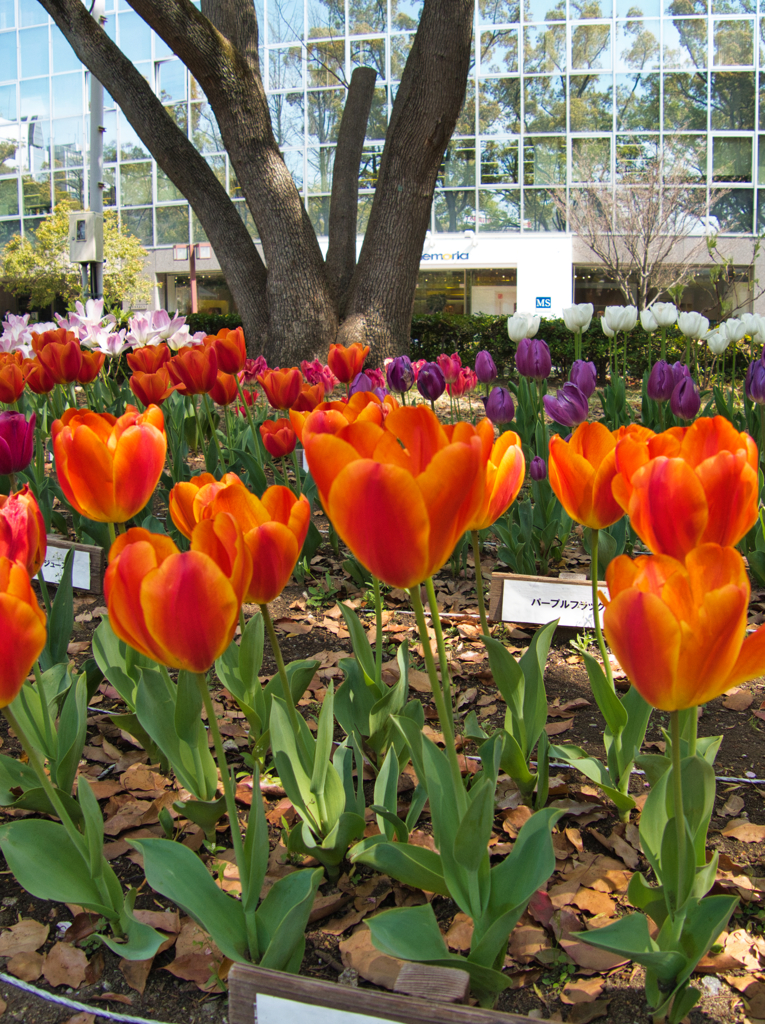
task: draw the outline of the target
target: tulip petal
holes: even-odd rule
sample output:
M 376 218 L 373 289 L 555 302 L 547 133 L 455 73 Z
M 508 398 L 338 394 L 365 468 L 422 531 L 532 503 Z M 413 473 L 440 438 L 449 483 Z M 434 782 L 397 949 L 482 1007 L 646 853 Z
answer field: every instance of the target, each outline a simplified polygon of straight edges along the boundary
M 744 639 L 738 658 L 725 683 L 724 690 L 759 677 L 765 675 L 765 625 L 761 625 L 755 632 Z
M 737 544 L 756 522 L 758 514 L 758 475 L 747 462 L 745 452 L 740 450 L 736 454 L 726 451 L 721 451 L 697 465 L 696 472 L 705 492 L 709 513 L 709 517 L 702 540 L 726 546 Z
M 140 598 L 140 585 L 158 568 L 157 552 L 148 540 L 134 540 L 123 544 L 122 550 L 117 554 L 114 544 L 110 553 L 110 561 L 104 577 L 104 591 L 109 611 L 110 625 L 117 636 L 132 647 L 148 657 L 161 662 L 165 652 L 156 645 L 146 622 Z M 122 537 L 128 537 L 132 531 Z
M 411 406 L 390 412 L 386 422 L 386 428 L 403 444 L 411 459 L 411 472 L 416 476 L 422 473 L 431 462 L 435 455 L 448 444 L 446 435 L 438 420 L 425 405 Z
M 245 600 L 259 604 L 268 604 L 280 594 L 288 582 L 300 552 L 297 540 L 294 534 L 285 524 L 275 522 L 269 522 L 245 535 L 245 541 L 251 553 L 255 569 Z
M 326 508 L 326 497 L 338 475 L 344 467 L 359 460 L 359 455 L 351 445 L 332 434 L 310 434 L 304 430 L 304 444 L 310 472 L 317 485 L 322 502 Z
M 688 552 L 700 542 L 708 520 L 707 502 L 702 485 L 693 469 L 681 458 L 669 459 L 659 457 L 638 470 L 632 478 L 633 491 L 629 504 L 629 513 L 632 526 L 647 546 L 655 553 L 663 553 L 682 561 Z
M 115 488 L 114 505 L 117 515 L 111 521 L 124 522 L 140 512 L 149 501 L 164 468 L 167 444 L 165 435 L 147 424 L 142 426 L 131 426 L 121 436 L 115 450 L 113 462 L 113 476 Z
M 482 506 L 485 489 L 485 479 L 481 462 L 481 443 L 479 437 L 473 437 L 471 444 L 453 444 L 443 449 L 433 456 L 426 470 L 417 477 L 417 484 L 421 491 L 430 523 L 428 553 L 429 569 L 427 576 L 438 570 L 451 555 L 457 542 Z
M 683 643 L 672 700 L 677 710 L 705 703 L 722 693 L 728 685 L 727 680 L 734 667 L 742 645 L 741 639 L 746 625 L 748 591 L 730 584 L 707 594 L 695 622 L 682 625 Z
M 30 596 L 26 601 L 8 593 L 0 593 L 0 628 L 4 641 L 3 656 L 0 662 L 0 707 L 5 707 L 15 699 L 34 663 L 44 648 L 46 641 L 45 619 L 37 605 L 36 600 L 30 590 Z
M 676 710 L 672 688 L 681 648 L 681 632 L 679 622 L 660 598 L 631 588 L 622 592 L 610 601 L 604 613 L 604 630 L 608 643 L 631 682 L 646 700 L 655 707 L 665 710 Z M 646 643 L 650 636 L 650 656 L 646 656 Z
M 117 510 L 114 503 L 113 461 L 106 445 L 95 432 L 84 426 L 76 426 L 69 435 L 67 430 L 54 439 L 54 448 L 59 482 L 67 499 L 80 514 L 95 521 L 118 521 L 113 515 Z M 59 458 L 63 464 L 59 466 Z

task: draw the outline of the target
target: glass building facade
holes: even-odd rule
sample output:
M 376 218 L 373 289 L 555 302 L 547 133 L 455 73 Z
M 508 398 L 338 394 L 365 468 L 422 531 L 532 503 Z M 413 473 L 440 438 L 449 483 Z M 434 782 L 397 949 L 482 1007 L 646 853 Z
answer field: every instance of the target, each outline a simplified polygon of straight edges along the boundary
M 476 0 L 472 58 L 465 102 L 441 169 L 431 216 L 431 248 L 443 248 L 440 238 L 505 239 L 566 233 L 567 225 L 549 196 L 550 187 L 576 189 L 583 172 L 617 188 L 623 175 L 657 152 L 667 138 L 692 173 L 721 235 L 750 236 L 765 228 L 765 0 L 733 0 Z M 378 76 L 363 155 L 358 208 L 359 234 L 367 222 L 391 109 L 423 5 L 417 0 L 255 0 L 260 25 L 261 67 L 276 138 L 319 236 L 326 236 L 334 154 L 347 83 L 356 65 L 373 66 Z M 16 232 L 33 237 L 40 220 L 63 197 L 88 205 L 88 75 L 37 0 L 0 0 L 0 245 Z M 107 94 L 104 121 L 105 207 L 117 208 L 122 223 L 151 250 L 207 240 L 190 207 L 155 163 L 129 123 Z M 257 236 L 208 102 L 189 71 L 123 0 L 106 0 L 106 30 L 141 72 L 176 121 L 203 154 Z M 442 307 L 469 312 L 476 289 L 494 289 L 506 307 L 516 257 L 503 262 L 494 247 L 491 262 L 478 269 L 444 270 Z M 415 308 L 433 309 L 433 275 L 442 271 L 425 265 Z M 176 283 L 167 277 L 164 301 L 171 305 Z M 714 189 L 727 190 L 715 201 Z

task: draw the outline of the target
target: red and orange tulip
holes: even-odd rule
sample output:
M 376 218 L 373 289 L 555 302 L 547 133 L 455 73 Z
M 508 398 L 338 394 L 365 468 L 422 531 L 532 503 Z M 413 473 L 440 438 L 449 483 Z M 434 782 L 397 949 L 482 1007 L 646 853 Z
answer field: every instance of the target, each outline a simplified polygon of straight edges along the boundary
M 179 531 L 190 540 L 195 525 L 203 519 L 209 517 L 209 506 L 220 489 L 235 484 L 242 484 L 240 479 L 235 473 L 227 473 L 218 481 L 212 474 L 205 472 L 186 481 L 176 484 L 171 490 L 169 496 L 169 509 L 171 517 Z
M 649 704 L 667 712 L 704 704 L 733 686 L 765 673 L 765 627 L 760 627 L 753 635 L 745 636 L 750 587 L 742 557 L 734 548 L 705 543 L 689 552 L 684 563 L 665 555 L 643 556 L 633 560 L 621 555 L 610 563 L 605 573 L 611 597 L 603 616 L 606 639 L 628 677 Z
M 163 366 L 154 373 L 145 372 L 138 370 L 133 373 L 129 380 L 129 385 L 134 394 L 144 406 L 155 405 L 161 405 L 178 386 L 172 383 L 167 368 Z
M 146 346 L 135 349 L 126 355 L 127 362 L 132 371 L 150 374 L 158 372 L 172 357 L 171 351 L 165 343 L 155 346 Z
M 622 518 L 623 510 L 613 496 L 611 487 L 616 471 L 615 452 L 617 441 L 613 433 L 599 422 L 583 422 L 575 429 L 568 443 L 557 434 L 550 438 L 548 466 L 550 485 L 569 516 L 577 522 L 592 529 L 603 529 Z
M 210 389 L 209 394 L 213 401 L 219 405 L 226 406 L 236 399 L 238 392 L 236 376 L 232 373 L 222 372 L 219 369 L 214 386 Z
M 54 421 L 51 430 L 57 476 L 65 496 L 75 510 L 87 518 L 101 522 L 125 522 L 144 508 L 158 483 L 164 464 L 167 444 L 164 429 L 164 419 L 160 409 L 152 405 L 142 414 L 133 405 L 118 419 L 109 414 L 99 414 L 84 410 L 68 409 L 61 420 Z
M 8 496 L 0 495 L 0 556 L 13 560 L 23 565 L 30 577 L 36 575 L 45 560 L 47 545 L 47 539 L 44 519 L 34 496 L 26 483 L 22 489 Z
M 23 358 L 20 352 L 0 353 L 0 402 L 7 404 L 14 404 L 24 391 Z
M 302 375 L 300 369 L 296 367 L 285 369 L 267 370 L 256 378 L 262 387 L 270 406 L 277 410 L 287 410 L 293 405 L 301 391 L 302 381 Z
M 76 379 L 78 383 L 84 385 L 92 383 L 96 378 L 100 372 L 106 357 L 104 352 L 82 351 L 82 361 L 80 369 Z
M 37 357 L 55 383 L 66 384 L 76 381 L 81 369 L 83 355 L 79 342 L 74 333 L 61 329 L 33 334 L 32 345 Z
M 475 432 L 481 438 L 485 471 L 485 490 L 483 502 L 474 519 L 465 529 L 472 530 L 482 530 L 488 528 L 508 509 L 519 493 L 525 475 L 525 461 L 520 437 L 513 431 L 504 431 L 495 442 L 494 435 L 494 426 L 488 418 L 484 418 L 475 428 Z M 444 427 L 450 442 L 467 439 L 467 423 L 458 423 L 452 427 Z
M 364 362 L 370 351 L 369 346 L 363 346 L 357 342 L 347 347 L 341 344 L 334 344 L 330 345 L 327 363 L 330 369 L 341 383 L 350 384 L 354 378 L 362 369 Z
M 216 336 L 210 336 L 216 352 L 219 370 L 227 374 L 235 374 L 240 372 L 244 367 L 247 356 L 243 329 L 239 327 L 233 330 L 225 328 L 221 329 Z
M 455 426 L 452 443 L 436 415 L 424 406 L 398 408 L 389 414 L 383 426 L 359 419 L 350 425 L 339 412 L 318 410 L 308 416 L 302 433 L 309 467 L 327 513 L 341 537 L 356 556 L 374 575 L 395 587 L 408 588 L 420 583 L 443 565 L 470 523 L 480 514 L 485 492 L 485 458 L 482 440 L 471 427 L 464 435 Z
M 385 401 L 381 402 L 379 398 L 371 392 L 357 392 L 347 400 L 320 403 L 316 408 L 326 412 L 337 413 L 343 420 L 337 419 L 338 428 L 343 425 L 342 420 L 346 423 L 369 421 L 381 425 L 389 411 L 400 406 L 394 396 L 386 396 Z M 310 413 L 297 410 L 293 407 L 289 412 L 291 424 L 298 438 L 302 442 L 302 433 L 304 424 Z
M 267 420 L 260 426 L 260 432 L 265 448 L 273 458 L 281 458 L 291 453 L 295 448 L 297 441 L 297 437 L 292 427 L 289 419 L 283 418 L 275 421 Z
M 312 411 L 324 401 L 325 393 L 325 386 L 320 382 L 314 385 L 302 384 L 300 393 L 290 408 L 298 412 L 308 412 Z
M 616 454 L 618 473 L 613 482 L 613 494 L 630 518 L 631 525 L 652 552 L 683 560 L 693 548 L 701 544 L 735 545 L 756 522 L 758 511 L 758 458 L 756 445 L 747 434 L 738 432 L 728 420 L 719 417 L 699 419 L 688 429 L 668 431 L 642 442 L 630 436 L 620 442 Z
M 25 359 L 22 365 L 22 369 L 25 383 L 34 394 L 48 394 L 54 389 L 56 382 L 42 363 L 37 359 Z
M 23 565 L 5 556 L 0 556 L 0 633 L 3 638 L 3 656 L 0 660 L 0 707 L 5 707 L 15 699 L 32 667 L 45 646 L 47 633 L 45 614 L 39 606 L 31 586 L 29 577 Z
M 217 357 L 213 345 L 188 346 L 179 350 L 177 354 L 168 361 L 166 365 L 172 381 L 179 386 L 178 390 L 182 393 L 190 395 L 205 394 L 210 391 L 216 382 L 218 370 Z
M 181 553 L 169 537 L 134 528 L 119 536 L 111 548 L 104 586 L 111 626 L 118 637 L 141 653 L 162 664 L 199 673 L 206 672 L 233 639 L 243 597 L 250 583 L 252 560 L 239 527 L 233 517 L 223 514 L 198 524 L 191 535 L 191 551 Z

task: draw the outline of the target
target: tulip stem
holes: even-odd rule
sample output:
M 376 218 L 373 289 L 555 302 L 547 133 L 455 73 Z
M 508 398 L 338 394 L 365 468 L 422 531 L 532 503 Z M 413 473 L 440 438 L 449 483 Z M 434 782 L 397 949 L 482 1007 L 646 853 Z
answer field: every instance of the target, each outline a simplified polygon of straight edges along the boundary
M 683 791 L 681 765 L 680 734 L 680 720 L 679 711 L 670 712 L 672 747 L 672 757 L 674 812 L 677 849 L 677 876 L 681 883 L 685 876 L 686 866 L 686 829 L 683 804 Z
M 116 541 L 116 537 L 115 526 L 113 522 L 109 521 L 107 524 L 111 545 L 113 545 Z
M 36 575 L 39 583 L 43 600 L 48 617 L 51 613 L 51 603 L 46 581 L 45 580 L 42 571 L 42 566 Z
M 374 575 L 372 575 L 374 593 L 376 633 L 375 640 L 375 679 L 379 683 L 381 679 L 382 655 L 382 602 L 379 579 Z
M 245 399 L 244 395 L 238 375 L 235 375 L 238 390 L 240 397 L 248 422 L 253 442 L 255 456 L 259 464 L 262 468 L 262 462 L 256 429 L 249 406 Z
M 205 673 L 195 673 L 195 677 L 207 716 L 208 724 L 212 736 L 221 776 L 236 862 L 239 871 L 242 888 L 242 901 L 245 902 L 249 888 L 249 867 L 245 859 L 235 800 L 235 796 L 227 763 L 223 743 Z
M 476 588 L 479 612 L 483 632 L 485 636 L 489 636 L 489 627 L 486 613 L 483 581 L 480 557 L 480 542 L 479 535 L 477 530 L 471 530 L 471 541 L 473 550 L 476 576 Z
M 445 704 L 452 734 L 454 734 L 453 707 L 448 664 L 441 623 L 432 577 L 428 577 L 425 583 L 438 649 Z
M 593 529 L 591 533 L 591 549 L 592 553 L 591 566 L 591 574 L 593 601 L 593 620 L 598 645 L 604 664 L 604 670 L 611 689 L 615 690 L 610 659 L 603 636 L 600 619 L 598 589 L 598 552 L 599 530 Z
M 281 682 L 285 701 L 295 735 L 296 741 L 302 743 L 301 738 L 302 734 L 298 720 L 298 715 L 292 695 L 282 655 L 271 617 L 266 603 L 261 603 L 260 608 L 268 634 Z
M 759 403 L 759 422 L 760 426 L 759 441 L 760 465 L 762 472 L 765 473 L 765 405 Z
M 301 483 L 300 468 L 297 455 L 297 451 L 293 447 L 292 458 L 294 468 L 295 476 L 297 497 L 300 498 L 302 495 L 302 488 Z
M 452 774 L 456 795 L 460 805 L 460 812 L 464 812 L 466 801 L 456 750 L 452 719 L 447 713 L 444 695 L 439 682 L 435 663 L 431 649 L 419 586 L 408 588 L 422 644 L 424 658 L 441 727 L 444 737 L 445 751 Z
M 202 401 L 204 405 L 213 440 L 216 446 L 221 469 L 226 470 L 226 463 L 224 460 L 222 450 L 215 426 L 212 417 L 211 403 L 207 394 L 202 396 Z

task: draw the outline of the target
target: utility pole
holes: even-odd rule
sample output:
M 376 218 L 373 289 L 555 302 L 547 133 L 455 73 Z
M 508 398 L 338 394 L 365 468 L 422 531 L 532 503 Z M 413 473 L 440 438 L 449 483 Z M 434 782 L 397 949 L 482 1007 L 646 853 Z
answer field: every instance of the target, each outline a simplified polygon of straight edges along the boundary
M 91 72 L 90 77 L 90 164 L 89 187 L 89 208 L 96 216 L 96 230 L 103 233 L 103 192 L 104 188 L 103 173 L 104 95 L 103 84 Z M 83 266 L 84 276 L 89 272 L 90 280 L 84 282 L 85 297 L 103 298 L 103 261 L 95 261 Z M 92 0 L 91 14 L 102 28 L 106 23 L 105 10 L 105 0 Z

